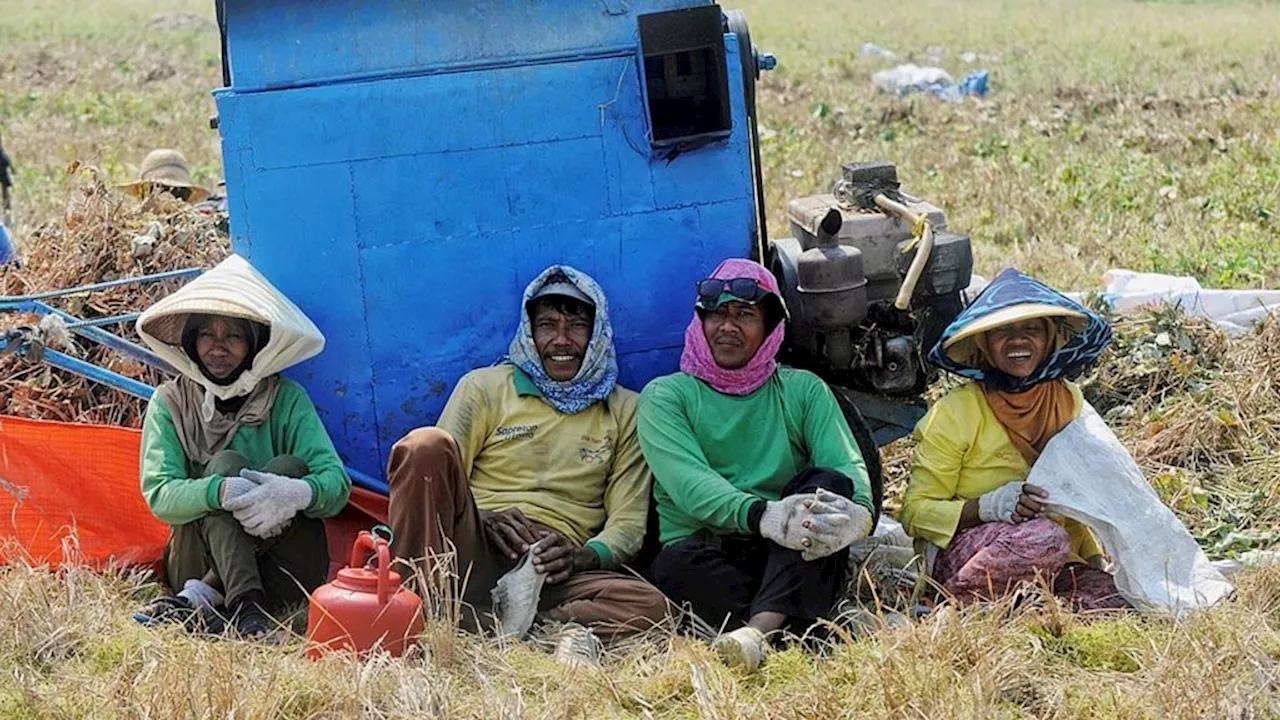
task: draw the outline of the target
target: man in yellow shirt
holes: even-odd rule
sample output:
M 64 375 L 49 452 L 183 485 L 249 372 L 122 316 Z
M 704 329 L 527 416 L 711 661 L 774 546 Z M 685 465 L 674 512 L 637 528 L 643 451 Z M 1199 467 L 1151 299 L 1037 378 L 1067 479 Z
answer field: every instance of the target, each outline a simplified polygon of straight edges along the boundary
M 504 364 L 467 373 L 455 388 L 435 428 L 415 429 L 394 446 L 389 464 L 390 512 L 397 556 L 416 563 L 426 579 L 439 576 L 433 558 L 456 551 L 458 578 L 463 581 L 464 623 L 481 627 L 489 611 L 496 615 L 500 633 L 521 637 L 539 610 L 546 619 L 570 624 L 561 636 L 557 656 L 571 663 L 594 663 L 600 643 L 594 632 L 614 636 L 648 629 L 667 618 L 666 598 L 644 580 L 616 571 L 638 551 L 643 541 L 652 479 L 636 437 L 637 394 L 616 384 L 617 366 L 606 296 L 592 278 L 568 266 L 551 266 L 526 288 L 519 327 Z

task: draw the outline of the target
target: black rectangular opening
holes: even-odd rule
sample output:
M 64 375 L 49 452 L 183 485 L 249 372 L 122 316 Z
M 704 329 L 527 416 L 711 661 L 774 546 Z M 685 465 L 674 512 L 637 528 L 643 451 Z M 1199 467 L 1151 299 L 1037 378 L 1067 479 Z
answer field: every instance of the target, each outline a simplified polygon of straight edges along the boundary
M 721 11 L 717 4 L 638 16 L 652 142 L 656 145 L 668 145 L 692 138 L 710 135 L 727 135 L 732 127 Z

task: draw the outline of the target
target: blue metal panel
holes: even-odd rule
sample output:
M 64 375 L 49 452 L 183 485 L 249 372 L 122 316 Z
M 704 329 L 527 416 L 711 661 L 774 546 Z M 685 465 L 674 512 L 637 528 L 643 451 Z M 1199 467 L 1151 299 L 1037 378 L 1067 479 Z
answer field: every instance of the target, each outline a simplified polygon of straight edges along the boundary
M 637 41 L 636 14 L 711 4 L 711 0 L 629 0 L 622 2 L 475 0 L 328 0 L 319 3 L 312 0 L 227 0 L 228 49 L 234 87 L 241 91 L 327 83 L 342 79 L 476 67 L 475 63 L 527 63 L 540 59 L 581 56 L 620 46 L 634 47 Z
M 731 137 L 666 160 L 650 148 L 634 34 L 638 10 L 699 4 L 658 1 L 632 3 L 630 15 L 607 15 L 606 2 L 552 8 L 552 3 L 467 3 L 485 14 L 502 4 L 514 16 L 566 23 L 552 37 L 446 42 L 432 61 L 465 52 L 514 53 L 540 41 L 589 48 L 595 43 L 632 42 L 625 55 L 564 57 L 552 62 L 267 91 L 246 82 L 240 64 L 232 88 L 217 93 L 235 247 L 305 310 L 329 338 L 325 353 L 290 373 L 307 387 L 348 466 L 380 478 L 392 443 L 411 427 L 433 423 L 461 374 L 501 359 L 518 320 L 522 287 L 549 263 L 570 263 L 599 279 L 613 305 L 623 384 L 639 390 L 651 377 L 675 371 L 696 282 L 725 257 L 749 255 L 753 243 L 754 201 L 737 44 L 726 37 L 733 123 Z M 304 60 L 334 71 L 363 70 L 346 49 L 310 58 L 275 36 L 255 67 L 259 79 L 300 71 Z M 370 22 L 355 38 L 409 6 L 397 1 L 356 11 L 354 0 L 306 5 L 318 18 L 298 31 L 303 48 L 322 36 L 309 34 L 334 7 L 351 10 L 350 23 Z M 424 62 L 401 46 L 359 55 L 380 62 Z M 278 18 L 298 0 L 241 9 L 249 16 Z M 422 16 L 461 11 L 457 2 L 423 3 L 412 4 Z M 238 35 L 232 25 L 233 51 L 267 39 Z
M 261 270 L 285 295 L 297 302 L 326 336 L 326 350 L 320 356 L 291 370 L 289 374 L 306 387 L 345 462 L 367 473 L 380 477 L 381 448 L 370 440 L 376 437 L 377 415 L 370 389 L 373 377 L 364 313 L 367 288 L 363 283 L 359 252 L 354 244 L 355 220 L 350 169 L 342 164 L 264 172 L 246 172 L 242 166 L 227 176 L 240 178 L 244 213 L 232 226 L 233 248 Z

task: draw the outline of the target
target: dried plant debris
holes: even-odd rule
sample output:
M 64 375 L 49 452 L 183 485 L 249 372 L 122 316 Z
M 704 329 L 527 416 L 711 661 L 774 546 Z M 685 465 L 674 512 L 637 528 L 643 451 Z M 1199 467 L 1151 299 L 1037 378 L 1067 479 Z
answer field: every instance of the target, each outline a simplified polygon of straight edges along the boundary
M 140 202 L 107 185 L 97 169 L 73 163 L 68 169 L 65 210 L 62 219 L 42 225 L 22 239 L 23 266 L 0 270 L 0 291 L 9 296 L 37 294 L 194 267 L 209 268 L 230 254 L 229 238 L 219 229 L 221 218 L 203 213 L 165 194 Z M 9 354 L 0 357 L 0 414 L 68 422 L 100 423 L 139 428 L 145 403 L 126 394 L 65 371 Z M 104 318 L 141 311 L 182 284 L 183 280 L 168 280 L 144 285 L 131 285 L 50 299 L 49 304 L 82 319 Z M 41 336 L 54 339 L 65 352 L 125 376 L 154 385 L 166 379 L 163 374 L 117 352 L 79 338 L 68 341 L 65 328 L 30 315 L 0 314 L 0 332 L 22 325 L 45 328 Z M 138 343 L 139 339 L 131 323 L 103 328 Z M 146 253 L 138 253 L 138 237 L 150 239 Z

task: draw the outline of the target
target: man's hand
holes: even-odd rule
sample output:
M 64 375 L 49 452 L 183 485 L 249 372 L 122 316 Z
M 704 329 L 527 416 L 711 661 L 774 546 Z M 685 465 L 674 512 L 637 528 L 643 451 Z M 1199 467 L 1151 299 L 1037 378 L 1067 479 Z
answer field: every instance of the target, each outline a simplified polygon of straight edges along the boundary
M 831 555 L 866 537 L 872 529 L 874 523 L 871 514 L 866 509 L 849 499 L 819 487 L 813 501 L 805 503 L 808 513 L 801 525 L 809 531 L 808 545 L 802 552 L 802 559 L 808 562 Z
M 531 521 L 517 508 L 510 508 L 500 511 L 480 511 L 481 520 L 486 535 L 497 548 L 511 559 L 516 559 L 526 552 L 541 537 L 537 526 Z
M 537 571 L 547 575 L 548 584 L 559 584 L 577 572 L 599 568 L 599 559 L 595 552 L 588 548 L 576 546 L 564 536 L 553 531 L 541 529 L 542 539 L 535 547 L 533 556 L 534 566 Z
M 759 532 L 761 536 L 787 549 L 803 551 L 812 545 L 811 535 L 808 528 L 803 523 L 809 515 L 808 508 L 815 498 L 812 493 L 787 496 L 777 501 L 767 501 L 766 508 L 760 519 Z

